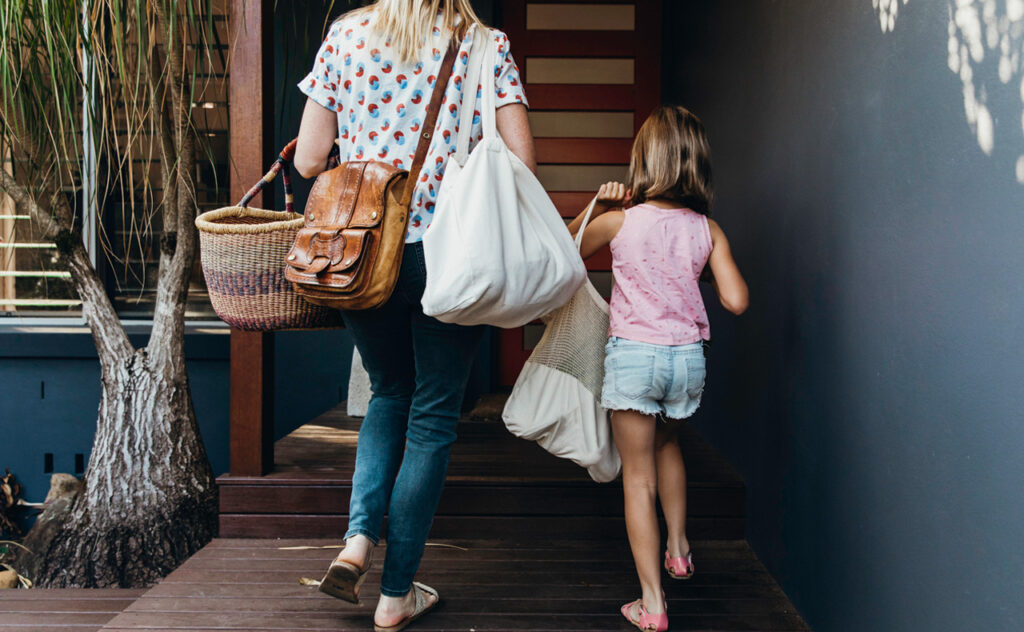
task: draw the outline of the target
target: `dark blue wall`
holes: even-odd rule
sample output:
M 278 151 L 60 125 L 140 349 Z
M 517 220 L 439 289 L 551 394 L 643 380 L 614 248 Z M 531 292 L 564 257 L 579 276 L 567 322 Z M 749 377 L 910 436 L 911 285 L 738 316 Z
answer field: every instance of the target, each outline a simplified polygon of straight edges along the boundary
M 1021 74 L 1007 86 L 998 81 L 992 51 L 974 72 L 996 121 L 992 156 L 983 153 L 965 117 L 962 81 L 947 67 L 949 3 L 943 0 L 912 0 L 901 8 L 894 32 L 883 34 L 870 0 L 835 2 L 689 0 L 665 3 L 665 95 L 702 115 L 710 133 L 720 197 L 713 213 L 725 230 L 752 290 L 750 312 L 737 320 L 716 308 L 711 315 L 714 341 L 699 428 L 741 469 L 749 488 L 749 538 L 815 630 L 1024 630 L 1024 505 L 1022 501 L 1024 422 L 1019 396 L 1024 377 L 1024 247 L 1024 186 L 1015 182 L 1014 165 L 1023 152 Z
M 49 489 L 49 474 L 44 472 L 44 453 L 54 454 L 54 471 L 74 473 L 76 453 L 88 458 L 92 444 L 100 395 L 99 366 L 89 333 L 22 333 L 0 330 L 0 468 L 10 468 L 24 484 L 26 500 L 41 501 Z M 279 332 L 275 334 L 275 436 L 280 437 L 346 398 L 352 347 L 344 331 L 324 332 Z M 225 473 L 228 467 L 228 393 L 229 386 L 228 335 L 192 333 L 186 339 L 189 378 L 197 419 L 215 474 Z M 143 334 L 135 334 L 132 341 L 139 345 L 146 343 Z

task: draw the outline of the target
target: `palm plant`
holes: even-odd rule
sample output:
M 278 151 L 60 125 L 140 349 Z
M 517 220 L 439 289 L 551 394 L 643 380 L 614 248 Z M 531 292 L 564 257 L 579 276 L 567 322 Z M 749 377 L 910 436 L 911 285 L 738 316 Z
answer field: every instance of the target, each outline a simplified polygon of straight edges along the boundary
M 56 243 L 60 261 L 69 272 L 100 359 L 102 383 L 97 429 L 83 491 L 77 496 L 64 522 L 42 546 L 36 541 L 29 574 L 42 586 L 137 586 L 152 583 L 189 557 L 216 533 L 216 494 L 213 476 L 197 427 L 184 364 L 185 301 L 197 251 L 196 158 L 203 150 L 194 120 L 194 107 L 206 87 L 200 77 L 214 75 L 224 62 L 216 56 L 213 0 L 12 0 L 0 4 L 0 147 L 8 151 L 17 170 L 0 169 L 0 186 L 32 220 L 42 238 Z M 134 240 L 160 227 L 158 279 L 151 334 L 145 347 L 133 347 L 84 245 L 81 231 L 83 212 L 92 202 L 133 215 Z

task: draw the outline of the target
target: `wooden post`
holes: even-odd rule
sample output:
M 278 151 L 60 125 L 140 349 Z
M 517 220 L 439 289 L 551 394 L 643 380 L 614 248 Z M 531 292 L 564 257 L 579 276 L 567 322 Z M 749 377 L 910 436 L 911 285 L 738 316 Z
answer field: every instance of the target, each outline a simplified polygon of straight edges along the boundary
M 231 200 L 238 200 L 261 178 L 276 154 L 273 146 L 273 0 L 230 0 L 229 150 L 231 163 Z M 273 335 L 232 329 L 230 351 L 230 474 L 237 476 L 262 476 L 273 470 L 273 444 L 274 434 L 273 411 Z M 273 195 L 269 192 L 256 196 L 252 203 L 254 207 L 272 208 Z

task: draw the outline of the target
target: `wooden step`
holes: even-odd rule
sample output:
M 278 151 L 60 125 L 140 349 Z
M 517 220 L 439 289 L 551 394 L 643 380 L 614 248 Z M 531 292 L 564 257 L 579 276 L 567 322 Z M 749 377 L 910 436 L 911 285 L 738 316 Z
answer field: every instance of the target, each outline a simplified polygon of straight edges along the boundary
M 599 484 L 592 481 L 581 467 L 550 455 L 534 443 L 512 437 L 500 422 L 463 420 L 459 428 L 459 439 L 453 447 L 447 480 L 430 537 L 447 538 L 474 537 L 486 532 L 496 535 L 570 533 L 582 538 L 620 537 L 624 529 L 621 482 Z M 275 447 L 275 471 L 264 477 L 220 476 L 221 537 L 340 537 L 346 525 L 359 420 L 345 416 L 340 406 L 280 440 Z M 744 537 L 745 486 L 734 470 L 691 429 L 685 428 L 681 437 L 689 478 L 688 530 L 694 538 L 708 539 L 736 539 Z

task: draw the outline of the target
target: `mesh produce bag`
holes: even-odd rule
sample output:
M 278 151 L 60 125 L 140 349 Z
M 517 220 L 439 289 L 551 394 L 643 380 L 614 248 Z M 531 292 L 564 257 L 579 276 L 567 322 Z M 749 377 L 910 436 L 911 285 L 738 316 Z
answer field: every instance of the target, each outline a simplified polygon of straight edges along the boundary
M 566 304 L 544 318 L 546 329 L 540 341 L 527 360 L 504 410 L 503 419 L 511 434 L 536 442 L 552 454 L 569 459 L 587 469 L 594 481 L 607 482 L 616 479 L 621 468 L 621 461 L 614 444 L 607 412 L 600 406 L 604 369 L 605 345 L 608 339 L 609 315 L 608 305 L 588 279 Z M 593 209 L 592 202 L 576 239 L 577 249 Z

